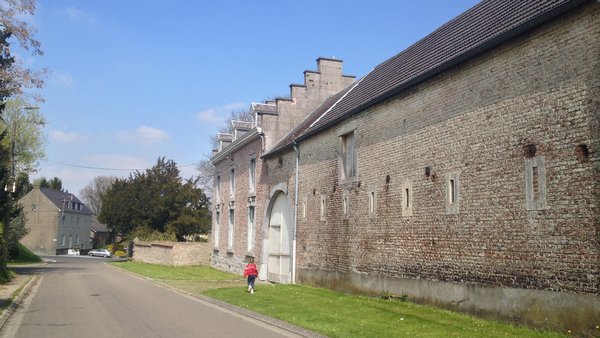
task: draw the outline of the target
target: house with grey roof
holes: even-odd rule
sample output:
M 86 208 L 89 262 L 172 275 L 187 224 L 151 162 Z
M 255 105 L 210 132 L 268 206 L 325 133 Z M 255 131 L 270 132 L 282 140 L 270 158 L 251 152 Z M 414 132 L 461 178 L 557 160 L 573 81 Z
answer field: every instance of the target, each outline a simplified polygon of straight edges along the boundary
M 406 295 L 411 300 L 532 325 L 590 335 L 596 333 L 600 311 L 600 248 L 597 229 L 600 222 L 600 119 L 598 112 L 600 93 L 600 6 L 597 1 L 550 0 L 546 1 L 490 0 L 478 4 L 383 63 L 310 114 L 261 157 L 268 172 L 264 182 L 292 193 L 289 198 L 294 211 L 291 260 L 293 281 L 322 286 L 348 292 Z M 267 206 L 265 219 L 277 218 L 277 207 Z
M 27 220 L 26 226 L 29 230 L 28 235 L 21 239 L 21 243 L 35 253 L 45 255 L 66 254 L 71 250 L 88 250 L 92 248 L 92 237 L 94 232 L 107 232 L 103 227 L 96 222 L 92 211 L 73 194 L 49 188 L 41 188 L 36 185 L 33 189 L 19 200 Z

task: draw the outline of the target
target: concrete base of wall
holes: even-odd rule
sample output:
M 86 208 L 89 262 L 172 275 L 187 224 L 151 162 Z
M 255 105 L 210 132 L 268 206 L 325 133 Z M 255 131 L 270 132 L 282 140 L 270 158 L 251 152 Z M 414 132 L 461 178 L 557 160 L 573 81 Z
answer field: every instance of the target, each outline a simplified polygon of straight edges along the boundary
M 219 251 L 214 250 L 211 256 L 211 260 L 210 265 L 215 268 L 219 270 L 239 274 L 243 274 L 243 270 L 247 262 L 242 258 L 226 253 L 225 252 L 225 256 L 219 254 Z
M 345 273 L 300 269 L 296 272 L 298 282 L 332 289 L 343 292 L 367 294 L 377 296 L 387 293 L 398 295 L 406 295 L 412 301 L 425 304 L 430 304 L 453 310 L 465 312 L 488 318 L 499 319 L 538 328 L 552 329 L 564 332 L 568 330 L 576 334 L 589 335 L 599 334 L 596 326 L 600 325 L 600 296 L 596 295 L 494 287 L 483 287 L 475 285 L 423 280 L 377 276 L 354 273 Z

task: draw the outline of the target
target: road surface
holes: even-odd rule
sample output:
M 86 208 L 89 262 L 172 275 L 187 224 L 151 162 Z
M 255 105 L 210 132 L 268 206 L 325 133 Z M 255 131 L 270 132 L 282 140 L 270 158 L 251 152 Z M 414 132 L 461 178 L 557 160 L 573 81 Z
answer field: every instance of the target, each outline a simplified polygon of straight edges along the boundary
M 160 286 L 152 282 L 110 267 L 105 264 L 108 259 L 81 257 L 57 256 L 52 258 L 57 262 L 40 267 L 29 268 L 23 273 L 39 273 L 42 277 L 5 325 L 0 333 L 2 337 L 28 338 L 33 337 L 100 337 L 104 338 L 129 337 L 297 337 L 293 333 L 244 316 L 198 299 Z

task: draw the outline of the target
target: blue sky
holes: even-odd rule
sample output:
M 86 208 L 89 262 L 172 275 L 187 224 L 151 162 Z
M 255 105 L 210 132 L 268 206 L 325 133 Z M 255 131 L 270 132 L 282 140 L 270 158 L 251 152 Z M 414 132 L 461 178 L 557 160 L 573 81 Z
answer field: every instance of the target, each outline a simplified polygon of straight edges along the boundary
M 232 110 L 246 109 L 250 103 L 289 94 L 289 83 L 302 83 L 304 69 L 315 70 L 317 57 L 334 57 L 344 60 L 344 73 L 361 77 L 377 65 L 401 51 L 476 3 L 472 0 L 368 1 L 292 1 L 92 0 L 38 0 L 36 15 L 30 20 L 38 31 L 36 35 L 46 55 L 39 57 L 21 56 L 30 68 L 48 67 L 52 72 L 41 92 L 46 101 L 38 105 L 48 122 L 44 130 L 47 140 L 47 158 L 33 177 L 60 177 L 64 187 L 76 195 L 98 175 L 128 176 L 131 171 L 117 169 L 144 169 L 154 165 L 159 156 L 174 160 L 179 166 L 184 177 L 197 175 L 193 165 L 211 153 L 209 137 L 219 129 Z

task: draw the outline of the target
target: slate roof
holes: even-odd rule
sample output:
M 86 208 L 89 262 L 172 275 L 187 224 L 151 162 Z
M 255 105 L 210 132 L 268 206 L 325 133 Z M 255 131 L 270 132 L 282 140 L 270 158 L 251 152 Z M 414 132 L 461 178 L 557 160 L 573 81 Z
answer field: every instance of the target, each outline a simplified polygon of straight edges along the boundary
M 41 187 L 40 189 L 41 193 L 45 195 L 60 211 L 66 206 L 64 201 L 67 201 L 81 204 L 81 210 L 71 209 L 73 208 L 64 209 L 73 213 L 90 214 L 94 213 L 82 202 L 74 195 L 69 193 L 49 188 L 45 188 Z
M 492 48 L 565 12 L 582 4 L 588 0 L 490 0 L 483 1 L 445 24 L 427 36 L 400 53 L 379 65 L 359 81 L 359 83 L 331 109 L 296 138 L 299 141 L 335 124 L 348 117 L 397 94 L 445 70 Z

